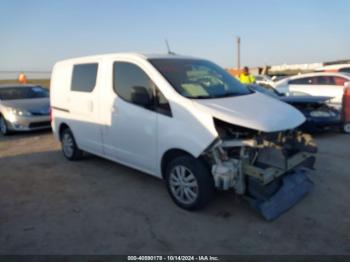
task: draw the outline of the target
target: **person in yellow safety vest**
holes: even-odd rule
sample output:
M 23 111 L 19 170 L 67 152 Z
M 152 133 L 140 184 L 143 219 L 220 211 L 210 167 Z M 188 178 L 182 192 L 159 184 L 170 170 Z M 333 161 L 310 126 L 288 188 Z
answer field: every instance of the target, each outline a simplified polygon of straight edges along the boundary
M 256 80 L 254 76 L 250 74 L 249 69 L 248 67 L 244 67 L 243 70 L 243 72 L 239 75 L 239 79 L 242 84 L 250 84 L 255 83 Z

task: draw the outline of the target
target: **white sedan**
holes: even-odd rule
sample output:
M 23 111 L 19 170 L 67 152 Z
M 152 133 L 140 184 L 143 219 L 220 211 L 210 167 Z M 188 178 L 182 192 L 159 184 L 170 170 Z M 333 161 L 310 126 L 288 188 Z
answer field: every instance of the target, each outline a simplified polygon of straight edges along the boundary
M 350 82 L 350 74 L 344 73 L 332 73 L 318 72 L 316 73 L 311 73 L 298 75 L 283 79 L 275 84 L 276 90 L 280 92 L 285 94 L 298 93 L 308 94 L 314 96 L 327 96 L 332 97 L 330 103 L 337 107 L 340 107 L 342 102 L 345 87 L 347 82 Z
M 266 75 L 256 75 L 254 76 L 256 80 L 256 84 L 264 86 L 269 86 L 267 87 L 271 86 L 270 87 L 274 85 L 274 83 L 270 76 Z

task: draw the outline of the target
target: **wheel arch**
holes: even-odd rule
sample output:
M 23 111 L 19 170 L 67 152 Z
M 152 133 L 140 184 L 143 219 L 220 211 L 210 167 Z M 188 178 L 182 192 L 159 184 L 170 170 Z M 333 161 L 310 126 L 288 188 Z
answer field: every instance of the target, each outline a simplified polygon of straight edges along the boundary
M 62 135 L 64 130 L 68 128 L 69 130 L 70 128 L 65 122 L 61 122 L 63 123 L 60 123 L 58 130 L 58 133 L 60 141 L 62 140 Z
M 164 180 L 167 166 L 170 162 L 173 159 L 180 156 L 184 156 L 185 155 L 190 156 L 196 159 L 192 154 L 182 149 L 177 148 L 173 148 L 168 150 L 163 154 L 161 161 L 161 176 Z

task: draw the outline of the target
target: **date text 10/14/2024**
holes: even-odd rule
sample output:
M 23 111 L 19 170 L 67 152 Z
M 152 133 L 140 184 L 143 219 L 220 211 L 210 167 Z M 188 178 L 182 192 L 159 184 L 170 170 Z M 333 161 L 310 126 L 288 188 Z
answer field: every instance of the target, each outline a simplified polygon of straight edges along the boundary
M 176 261 L 220 261 L 219 257 L 215 256 L 200 255 L 198 256 L 178 256 L 174 255 L 160 256 L 162 255 L 156 256 L 151 256 L 147 255 L 149 256 L 128 256 L 127 259 L 129 261 Z

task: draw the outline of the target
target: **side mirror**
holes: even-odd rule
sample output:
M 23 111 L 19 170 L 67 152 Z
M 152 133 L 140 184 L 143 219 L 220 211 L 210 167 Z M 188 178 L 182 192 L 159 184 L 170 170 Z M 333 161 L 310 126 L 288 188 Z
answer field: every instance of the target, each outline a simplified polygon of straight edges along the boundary
M 135 86 L 131 88 L 131 99 L 132 103 L 143 107 L 147 107 L 151 105 L 152 104 L 152 100 L 146 88 L 142 86 Z

